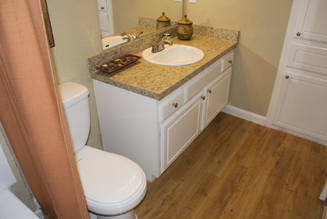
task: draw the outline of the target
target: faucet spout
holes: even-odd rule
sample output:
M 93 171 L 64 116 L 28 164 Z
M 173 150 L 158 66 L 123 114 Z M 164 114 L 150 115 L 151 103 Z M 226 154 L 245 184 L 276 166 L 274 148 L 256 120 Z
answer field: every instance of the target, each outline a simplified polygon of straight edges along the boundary
M 165 49 L 164 44 L 174 45 L 173 44 L 169 39 L 164 39 L 166 40 L 162 40 L 157 44 L 152 46 L 152 53 L 156 53 L 161 51 Z

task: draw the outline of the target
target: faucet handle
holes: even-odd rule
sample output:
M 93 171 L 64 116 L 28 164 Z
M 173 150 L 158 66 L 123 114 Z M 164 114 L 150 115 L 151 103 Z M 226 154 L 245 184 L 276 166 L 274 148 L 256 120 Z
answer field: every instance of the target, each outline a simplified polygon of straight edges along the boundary
M 143 31 L 142 31 L 135 36 L 135 39 L 140 37 L 141 34 L 143 34 Z

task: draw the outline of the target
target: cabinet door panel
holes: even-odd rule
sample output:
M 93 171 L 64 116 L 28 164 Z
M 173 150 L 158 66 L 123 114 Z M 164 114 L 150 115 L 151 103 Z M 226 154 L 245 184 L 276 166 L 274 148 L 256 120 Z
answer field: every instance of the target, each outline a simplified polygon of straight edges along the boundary
M 197 95 L 184 106 L 180 110 L 174 114 L 161 125 L 161 171 L 164 172 L 167 168 L 187 147 L 198 135 L 200 132 L 202 100 L 201 98 L 202 92 Z
M 293 42 L 291 48 L 287 64 L 287 66 L 305 70 L 316 73 L 327 75 L 327 48 L 325 47 L 319 47 L 308 45 Z
M 229 90 L 231 75 L 232 69 L 230 66 L 230 68 L 205 88 L 204 91 L 206 95 L 204 112 L 204 116 L 201 129 L 203 130 L 215 117 L 226 105 L 228 101 Z
M 289 78 L 284 80 L 282 86 L 275 116 L 274 117 L 274 124 L 283 127 L 323 140 L 327 140 L 327 81 L 297 74 L 288 72 Z
M 295 36 L 296 36 L 303 39 L 323 42 L 327 42 L 327 27 L 326 23 L 327 17 L 327 0 L 302 0 L 302 5 L 297 25 L 296 30 Z M 301 33 L 297 36 L 296 33 Z

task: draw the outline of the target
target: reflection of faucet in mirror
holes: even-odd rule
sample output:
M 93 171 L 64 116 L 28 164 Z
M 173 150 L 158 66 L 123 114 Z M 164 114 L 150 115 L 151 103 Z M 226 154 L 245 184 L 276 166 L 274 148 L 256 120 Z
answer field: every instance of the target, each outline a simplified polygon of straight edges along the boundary
M 132 41 L 140 37 L 140 36 L 143 32 L 144 31 L 141 32 L 134 37 L 132 35 L 128 33 L 123 32 L 121 35 L 123 38 L 123 40 Z
M 123 38 L 123 40 L 127 39 L 129 41 L 133 41 L 134 39 L 134 38 L 131 34 L 127 33 L 123 32 L 125 33 L 122 33 L 121 35 Z
M 136 35 L 135 39 L 140 37 L 140 36 L 143 32 L 142 30 L 140 33 Z
M 156 53 L 161 51 L 165 49 L 164 44 L 167 44 L 172 45 L 174 44 L 170 41 L 170 37 L 171 35 L 167 33 L 165 34 L 164 35 L 164 36 L 158 44 L 152 46 L 152 53 Z

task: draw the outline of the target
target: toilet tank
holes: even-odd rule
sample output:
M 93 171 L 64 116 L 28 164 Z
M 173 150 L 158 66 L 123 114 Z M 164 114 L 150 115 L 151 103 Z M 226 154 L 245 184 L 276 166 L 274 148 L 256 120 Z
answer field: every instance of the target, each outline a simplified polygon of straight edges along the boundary
M 78 84 L 74 82 L 68 82 L 59 85 L 59 89 L 65 112 L 69 130 L 72 142 L 74 153 L 83 147 L 86 143 L 89 135 L 90 127 L 90 114 L 88 100 L 89 91 L 85 86 Z

